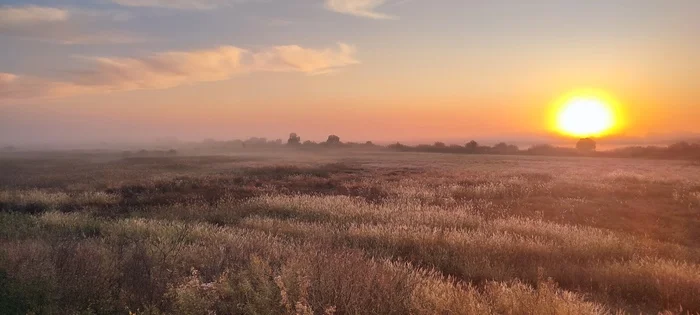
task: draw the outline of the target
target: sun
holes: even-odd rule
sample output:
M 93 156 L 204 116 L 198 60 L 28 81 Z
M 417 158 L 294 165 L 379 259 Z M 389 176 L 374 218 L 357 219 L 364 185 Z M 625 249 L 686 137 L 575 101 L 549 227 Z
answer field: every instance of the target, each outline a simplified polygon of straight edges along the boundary
M 554 129 L 558 132 L 568 136 L 577 137 L 598 137 L 607 135 L 613 131 L 617 124 L 616 106 L 614 101 L 600 93 L 580 92 L 576 92 L 569 95 L 557 102 L 554 120 Z
M 614 116 L 610 107 L 601 100 L 593 98 L 575 98 L 567 102 L 559 113 L 557 119 L 558 129 L 562 132 L 569 135 L 580 137 L 599 136 L 603 134 L 614 126 Z

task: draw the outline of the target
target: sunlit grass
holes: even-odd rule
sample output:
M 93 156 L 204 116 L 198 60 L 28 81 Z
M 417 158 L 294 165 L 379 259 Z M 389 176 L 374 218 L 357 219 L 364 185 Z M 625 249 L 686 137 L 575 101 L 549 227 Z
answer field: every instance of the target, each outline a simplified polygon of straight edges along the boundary
M 178 314 L 565 314 L 655 313 L 662 311 L 680 314 L 700 312 L 700 231 L 700 169 L 681 164 L 628 160 L 503 158 L 426 155 L 410 157 L 391 154 L 337 163 L 338 157 L 301 158 L 297 161 L 234 162 L 220 158 L 208 165 L 205 158 L 178 162 L 178 168 L 164 170 L 143 161 L 131 165 L 126 162 L 82 171 L 80 176 L 61 166 L 51 171 L 58 175 L 44 185 L 32 185 L 34 176 L 0 183 L 0 303 L 9 314 L 99 313 Z M 107 172 L 114 179 L 89 177 Z M 143 170 L 145 176 L 134 176 L 133 169 Z

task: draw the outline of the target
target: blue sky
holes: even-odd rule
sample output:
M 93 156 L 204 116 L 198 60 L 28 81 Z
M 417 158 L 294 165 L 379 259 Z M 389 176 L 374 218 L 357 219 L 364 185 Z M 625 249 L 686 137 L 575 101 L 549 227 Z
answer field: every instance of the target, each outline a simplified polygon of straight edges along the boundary
M 589 1 L 345 0 L 103 0 L 93 1 L 33 0 L 0 2 L 0 142 L 86 140 L 122 135 L 125 140 L 141 137 L 144 129 L 155 136 L 173 135 L 183 138 L 269 136 L 295 130 L 319 139 L 334 131 L 368 138 L 378 131 L 355 127 L 360 122 L 392 115 L 397 123 L 383 134 L 385 138 L 411 137 L 405 133 L 418 129 L 428 137 L 455 137 L 462 135 L 532 134 L 545 131 L 539 118 L 553 98 L 581 87 L 597 87 L 618 96 L 629 112 L 629 134 L 699 131 L 690 117 L 700 114 L 694 83 L 700 78 L 700 2 L 688 0 L 664 1 L 638 0 Z M 101 126 L 115 122 L 108 132 L 74 125 L 87 118 Z M 465 124 L 473 114 L 490 118 L 481 125 Z M 527 120 L 514 126 L 506 113 Z M 129 131 L 117 127 L 128 122 Z M 307 123 L 321 119 L 329 123 Z M 286 120 L 270 116 L 292 117 Z

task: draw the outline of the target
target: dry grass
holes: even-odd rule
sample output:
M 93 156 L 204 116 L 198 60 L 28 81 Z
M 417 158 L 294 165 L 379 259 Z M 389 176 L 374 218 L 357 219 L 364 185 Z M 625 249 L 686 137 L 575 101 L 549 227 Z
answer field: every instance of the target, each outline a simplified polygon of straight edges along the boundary
M 0 168 L 8 172 L 0 176 L 0 309 L 9 314 L 100 314 L 104 313 L 171 314 L 573 314 L 649 313 L 694 314 L 700 311 L 700 191 L 700 168 L 678 162 L 572 158 L 463 156 L 423 154 L 332 154 L 324 155 L 113 159 L 77 156 L 9 160 Z

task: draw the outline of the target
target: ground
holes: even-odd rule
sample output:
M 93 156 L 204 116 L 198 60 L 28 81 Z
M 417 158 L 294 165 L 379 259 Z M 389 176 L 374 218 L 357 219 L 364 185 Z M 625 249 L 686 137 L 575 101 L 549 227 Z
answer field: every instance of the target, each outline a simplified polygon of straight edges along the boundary
M 125 158 L 113 152 L 8 153 L 0 157 L 0 308 L 11 314 L 162 314 L 518 314 L 699 313 L 700 305 L 700 165 L 685 161 L 371 152 L 344 150 L 311 153 L 291 149 L 230 155 Z

